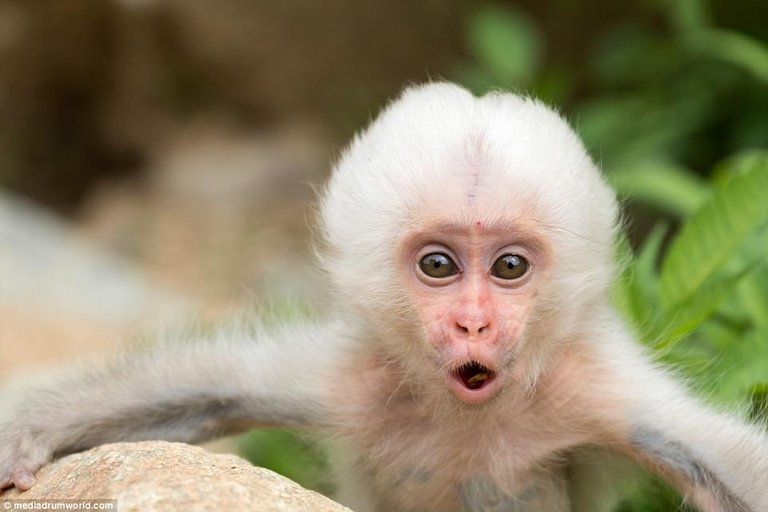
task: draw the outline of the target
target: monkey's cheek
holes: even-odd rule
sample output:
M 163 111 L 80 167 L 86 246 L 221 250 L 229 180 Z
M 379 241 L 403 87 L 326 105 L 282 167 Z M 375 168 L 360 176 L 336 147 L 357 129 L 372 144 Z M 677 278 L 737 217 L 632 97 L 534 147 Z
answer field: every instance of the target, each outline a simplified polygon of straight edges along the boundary
M 452 372 L 447 378 L 447 385 L 450 391 L 462 402 L 472 405 L 479 405 L 489 401 L 498 394 L 503 385 L 503 381 L 502 377 L 496 374 L 481 387 L 474 389 L 467 387 L 460 377 Z

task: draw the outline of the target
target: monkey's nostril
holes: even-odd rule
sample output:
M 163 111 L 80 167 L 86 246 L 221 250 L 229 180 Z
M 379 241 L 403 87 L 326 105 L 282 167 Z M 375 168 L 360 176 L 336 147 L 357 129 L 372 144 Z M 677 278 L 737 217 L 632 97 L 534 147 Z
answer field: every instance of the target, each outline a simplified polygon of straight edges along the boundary
M 457 332 L 463 335 L 474 335 L 474 336 L 486 334 L 489 330 L 490 324 L 486 324 L 478 327 L 472 326 L 469 327 L 457 322 L 456 321 L 455 325 Z

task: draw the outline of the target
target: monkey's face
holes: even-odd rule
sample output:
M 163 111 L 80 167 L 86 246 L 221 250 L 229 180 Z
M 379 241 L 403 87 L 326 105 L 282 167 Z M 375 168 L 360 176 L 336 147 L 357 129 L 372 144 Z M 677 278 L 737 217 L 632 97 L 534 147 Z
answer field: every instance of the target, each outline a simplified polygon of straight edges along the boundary
M 336 166 L 321 205 L 321 227 L 324 238 L 323 265 L 332 277 L 342 304 L 365 324 L 364 329 L 375 332 L 389 358 L 397 361 L 410 379 L 442 384 L 464 403 L 483 404 L 504 389 L 523 382 L 533 384 L 560 343 L 585 331 L 582 324 L 594 318 L 592 305 L 605 299 L 613 271 L 613 241 L 618 204 L 574 132 L 555 112 L 533 101 L 509 95 L 489 95 L 477 99 L 467 91 L 449 84 L 433 84 L 409 90 L 353 141 Z
M 502 223 L 486 218 L 477 217 L 463 222 L 439 223 L 420 227 L 407 235 L 401 248 L 400 266 L 405 276 L 406 285 L 426 338 L 427 350 L 433 353 L 432 359 L 450 391 L 463 402 L 474 404 L 486 402 L 498 393 L 509 379 L 524 340 L 525 328 L 547 268 L 546 247 L 533 230 L 515 229 L 506 222 Z

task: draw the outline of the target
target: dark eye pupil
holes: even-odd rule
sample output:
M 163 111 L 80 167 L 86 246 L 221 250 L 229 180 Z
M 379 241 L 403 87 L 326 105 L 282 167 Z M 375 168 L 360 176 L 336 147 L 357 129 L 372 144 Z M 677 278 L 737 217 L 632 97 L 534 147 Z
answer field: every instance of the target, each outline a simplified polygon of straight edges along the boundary
M 517 279 L 521 277 L 527 272 L 529 265 L 526 259 L 521 256 L 512 254 L 508 254 L 500 257 L 493 265 L 492 274 L 497 277 L 508 280 Z
M 448 255 L 441 253 L 432 253 L 423 257 L 419 263 L 419 267 L 425 275 L 435 278 L 443 278 L 448 277 L 457 273 L 456 266 Z

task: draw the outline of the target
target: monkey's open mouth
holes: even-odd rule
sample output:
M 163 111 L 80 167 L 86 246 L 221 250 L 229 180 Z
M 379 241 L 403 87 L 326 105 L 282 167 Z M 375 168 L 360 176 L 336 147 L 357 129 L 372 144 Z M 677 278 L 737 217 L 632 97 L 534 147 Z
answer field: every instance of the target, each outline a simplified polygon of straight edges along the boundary
M 471 361 L 464 364 L 454 371 L 455 375 L 468 390 L 477 390 L 482 388 L 489 383 L 495 378 L 495 372 L 481 364 L 475 361 Z

